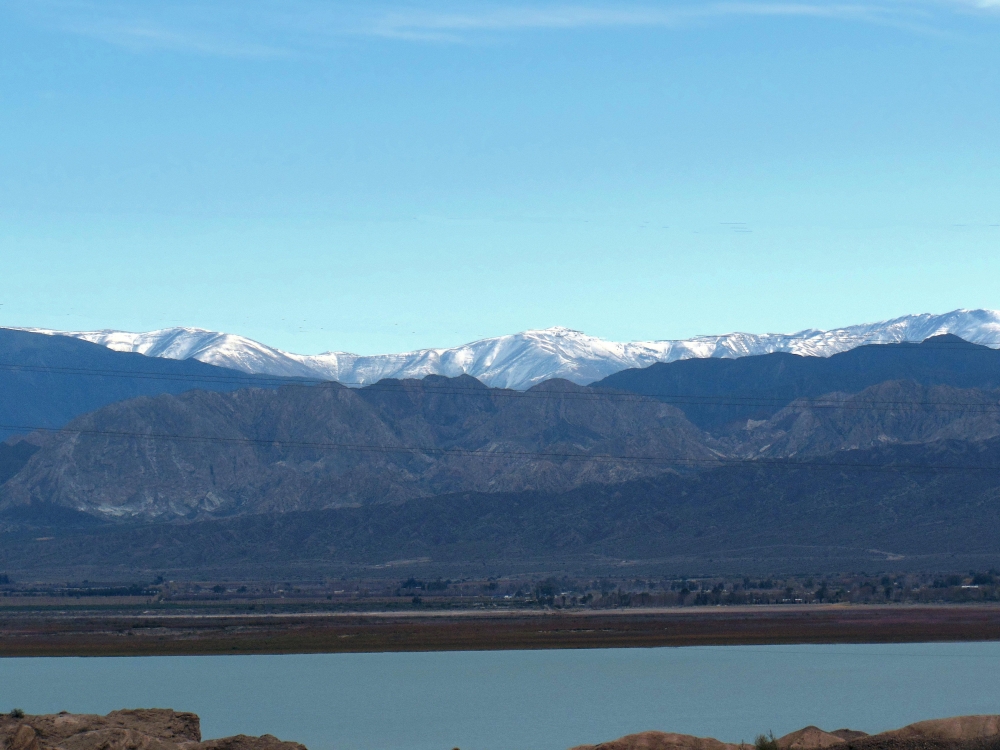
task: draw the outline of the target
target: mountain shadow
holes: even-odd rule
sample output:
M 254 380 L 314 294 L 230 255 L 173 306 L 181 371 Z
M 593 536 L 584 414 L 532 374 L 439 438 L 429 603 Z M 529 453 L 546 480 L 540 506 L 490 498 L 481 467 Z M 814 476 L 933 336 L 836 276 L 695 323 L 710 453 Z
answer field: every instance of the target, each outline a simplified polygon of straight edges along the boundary
M 1000 389 L 1000 351 L 967 342 L 956 336 L 947 334 L 929 338 L 920 344 L 908 343 L 867 345 L 827 357 L 811 357 L 782 353 L 727 359 L 718 358 L 690 359 L 652 365 L 646 368 L 625 370 L 593 383 L 592 387 L 641 394 L 675 405 L 698 427 L 719 434 L 731 426 L 744 427 L 749 420 L 766 420 L 796 399 L 816 397 L 835 392 L 856 393 L 885 381 L 908 380 L 924 386 L 947 385 L 955 388 Z
M 192 360 L 176 360 L 148 357 L 135 353 L 117 352 L 100 345 L 69 337 L 0 328 L 0 440 L 42 428 L 60 428 L 75 417 L 113 403 L 137 397 L 166 393 L 177 394 L 193 389 L 226 392 L 250 386 L 271 387 L 291 380 L 251 375 Z
M 308 387 L 288 386 L 276 390 L 246 389 L 230 393 L 199 391 L 115 403 L 72 421 L 61 433 L 31 436 L 41 447 L 0 490 L 0 509 L 48 502 L 110 518 L 192 518 L 248 513 L 280 512 L 369 503 L 388 503 L 457 491 L 561 490 L 587 483 L 612 483 L 686 467 L 714 464 L 720 455 L 706 443 L 706 436 L 672 406 L 647 398 L 608 399 L 567 381 L 548 381 L 525 392 L 488 388 L 471 377 L 448 378 L 432 376 L 420 381 L 387 381 L 357 390 L 333 383 Z
M 56 531 L 40 540 L 29 534 L 7 534 L 0 550 L 0 566 L 10 570 L 129 570 L 134 576 L 149 571 L 267 577 L 293 570 L 309 575 L 399 575 L 407 560 L 420 567 L 459 574 L 501 574 L 517 570 L 564 570 L 599 574 L 654 571 L 676 574 L 715 571 L 745 573 L 867 571 L 905 568 L 925 570 L 997 566 L 1000 555 L 1000 438 L 974 445 L 954 441 L 845 452 L 834 461 L 828 459 L 732 464 L 690 475 L 666 474 L 613 485 L 588 484 L 563 492 L 465 492 L 411 500 L 401 503 L 253 515 L 188 523 L 163 523 Z

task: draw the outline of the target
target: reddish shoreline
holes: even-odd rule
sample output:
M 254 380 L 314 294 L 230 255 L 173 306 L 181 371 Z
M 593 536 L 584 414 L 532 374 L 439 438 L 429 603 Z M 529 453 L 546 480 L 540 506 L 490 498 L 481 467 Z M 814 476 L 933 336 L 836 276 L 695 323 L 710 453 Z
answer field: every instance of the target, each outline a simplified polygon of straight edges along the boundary
M 0 613 L 0 656 L 55 656 L 244 654 L 631 647 L 819 643 L 871 643 L 1000 640 L 1000 605 L 862 606 L 715 607 L 694 609 L 656 610 L 411 613 L 193 614 L 112 614 L 53 612 Z

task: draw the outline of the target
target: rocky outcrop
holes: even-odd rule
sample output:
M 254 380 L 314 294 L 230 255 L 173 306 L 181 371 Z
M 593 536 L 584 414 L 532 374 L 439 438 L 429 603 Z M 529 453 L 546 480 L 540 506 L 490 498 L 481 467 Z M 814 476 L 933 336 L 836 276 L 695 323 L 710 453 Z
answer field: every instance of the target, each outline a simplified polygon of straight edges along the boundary
M 687 421 L 677 407 L 639 396 L 605 397 L 565 381 L 550 381 L 525 393 L 489 389 L 474 379 L 430 377 L 422 381 L 387 381 L 359 390 L 331 384 L 270 390 L 251 388 L 227 394 L 200 391 L 123 401 L 78 418 L 59 432 L 32 435 L 40 447 L 0 489 L 0 513 L 49 504 L 84 512 L 103 519 L 201 519 L 245 514 L 277 513 L 401 501 L 455 492 L 560 491 L 594 483 L 602 485 L 662 474 L 679 461 L 711 466 L 718 458 L 710 438 Z
M 909 725 L 901 729 L 885 733 L 891 735 L 902 738 L 916 737 L 934 740 L 975 740 L 988 737 L 1000 736 L 1000 715 L 973 715 L 966 716 L 924 721 Z
M 63 713 L 51 715 L 26 716 L 0 715 L 0 750 L 307 750 L 302 744 L 281 741 L 270 735 L 255 737 L 241 735 L 202 742 L 199 717 L 193 713 L 177 712 L 167 709 L 116 710 L 105 716 Z
M 857 730 L 843 729 L 827 732 L 815 726 L 809 726 L 776 739 L 779 750 L 824 750 L 835 746 L 840 750 L 1000 750 L 1000 715 L 965 716 L 919 722 L 902 728 L 871 736 Z M 579 746 L 571 750 L 754 750 L 753 746 L 727 744 L 714 739 L 652 731 L 624 736 L 616 740 L 596 745 Z
M 571 750 L 738 750 L 738 745 L 723 743 L 713 738 L 702 738 L 688 735 L 655 731 L 649 731 L 630 735 L 608 742 L 597 745 L 587 745 L 574 748 Z
M 868 736 L 870 736 L 866 733 L 861 731 L 848 729 L 839 729 L 829 733 L 847 741 L 858 740 Z
M 837 745 L 845 744 L 846 740 L 836 734 L 826 732 L 814 726 L 809 726 L 779 738 L 777 743 L 780 750 L 816 750 Z

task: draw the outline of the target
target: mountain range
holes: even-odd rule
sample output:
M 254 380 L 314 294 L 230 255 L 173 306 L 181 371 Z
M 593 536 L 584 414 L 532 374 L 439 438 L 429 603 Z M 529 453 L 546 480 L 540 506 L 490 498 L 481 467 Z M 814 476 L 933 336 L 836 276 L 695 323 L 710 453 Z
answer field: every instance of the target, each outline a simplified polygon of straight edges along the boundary
M 678 406 L 690 420 L 703 429 L 714 430 L 730 424 L 743 429 L 747 420 L 765 420 L 797 399 L 812 399 L 828 394 L 856 394 L 867 388 L 889 381 L 904 381 L 925 386 L 947 385 L 956 388 L 1000 389 L 1000 351 L 983 346 L 972 345 L 953 334 L 931 336 L 920 344 L 866 345 L 826 357 L 777 353 L 733 359 L 706 358 L 654 364 L 646 368 L 625 370 L 591 384 L 596 388 L 622 390 L 655 398 Z M 831 395 L 826 401 L 840 402 L 843 395 Z
M 431 376 L 420 381 L 388 381 L 356 390 L 333 384 L 242 390 L 227 394 L 202 391 L 130 400 L 105 407 L 71 422 L 64 430 L 32 436 L 39 449 L 0 491 L 0 508 L 48 503 L 111 518 L 198 518 L 397 502 L 456 491 L 560 490 L 587 483 L 611 483 L 665 471 L 656 458 L 713 463 L 717 455 L 677 408 L 644 397 L 596 399 L 588 389 L 563 381 L 549 381 L 526 392 L 488 388 L 467 375 L 452 379 Z M 648 461 L 629 459 L 631 455 L 650 456 Z
M 192 328 L 171 328 L 149 332 L 24 330 L 81 339 L 118 351 L 179 360 L 194 359 L 217 366 L 252 374 L 332 380 L 356 387 L 388 378 L 419 378 L 429 375 L 457 376 L 470 375 L 490 386 L 523 390 L 547 379 L 562 378 L 578 384 L 587 384 L 622 370 L 690 358 L 733 358 L 779 352 L 825 357 L 866 344 L 918 342 L 939 334 L 954 334 L 969 342 L 1000 348 L 1000 311 L 962 309 L 939 315 L 921 314 L 824 331 L 811 329 L 789 334 L 760 334 L 738 333 L 695 337 L 690 339 L 622 343 L 607 341 L 573 330 L 558 327 L 484 339 L 458 347 L 419 350 L 400 354 L 366 355 L 339 352 L 305 355 L 288 353 L 241 336 Z
M 135 576 L 139 570 L 191 575 L 208 567 L 234 575 L 370 574 L 400 560 L 428 561 L 443 572 L 571 569 L 596 574 L 626 565 L 662 570 L 869 570 L 882 565 L 989 567 L 1000 563 L 1000 351 L 944 333 L 917 343 L 868 344 L 825 356 L 785 353 L 685 359 L 620 371 L 587 386 L 552 378 L 523 390 L 490 387 L 467 375 L 383 380 L 363 387 L 244 373 L 189 359 L 171 362 L 68 337 L 0 330 L 2 406 L 22 431 L 0 446 L 0 567 L 64 577 L 85 567 L 96 575 Z
M 1000 440 L 975 443 L 945 441 L 931 445 L 901 445 L 853 451 L 835 461 L 827 459 L 728 465 L 690 474 L 667 473 L 615 484 L 587 484 L 561 492 L 462 492 L 392 503 L 211 518 L 189 522 L 114 523 L 57 506 L 16 506 L 1 513 L 0 569 L 66 580 L 66 576 L 137 579 L 162 574 L 188 579 L 204 575 L 235 580 L 336 577 L 499 576 L 528 572 L 579 575 L 756 575 L 904 570 L 935 572 L 1000 567 Z
M 688 473 L 732 462 L 813 458 L 900 444 L 930 444 L 945 440 L 982 441 L 1000 437 L 1000 352 L 944 334 L 919 344 L 869 345 L 825 358 L 778 353 L 735 360 L 687 360 L 621 373 L 589 388 L 554 378 L 525 391 L 490 388 L 468 376 L 383 381 L 357 389 L 336 383 L 287 385 L 216 392 L 198 389 L 123 400 L 80 416 L 61 429 L 38 432 L 25 441 L 39 450 L 18 454 L 23 463 L 0 488 L 0 508 L 48 503 L 109 518 L 204 518 L 397 502 L 457 492 L 559 492 L 589 484 L 609 485 L 665 473 Z M 6 447 L 7 464 L 17 463 L 16 443 Z
M 69 337 L 43 335 L 20 330 L 0 328 L 0 439 L 41 429 L 60 428 L 75 417 L 113 403 L 144 395 L 177 394 L 193 389 L 229 391 L 253 386 L 265 388 L 290 381 L 215 366 L 193 359 L 177 360 L 152 358 L 136 353 L 114 351 L 103 346 Z

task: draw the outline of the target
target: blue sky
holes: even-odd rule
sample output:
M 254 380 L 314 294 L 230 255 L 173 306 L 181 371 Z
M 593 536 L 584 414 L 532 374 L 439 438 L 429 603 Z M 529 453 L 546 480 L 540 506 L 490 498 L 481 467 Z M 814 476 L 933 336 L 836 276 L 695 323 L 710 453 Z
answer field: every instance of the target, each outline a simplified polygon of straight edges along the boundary
M 966 307 L 1000 306 L 1000 0 L 847 2 L 327 2 L 150 2 L 0 1 L 0 321 L 3 325 L 141 330 L 184 324 L 239 333 L 304 354 L 332 349 L 370 353 L 449 345 L 523 329 L 563 325 L 621 341 L 737 331 L 789 331 Z

